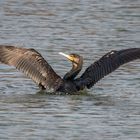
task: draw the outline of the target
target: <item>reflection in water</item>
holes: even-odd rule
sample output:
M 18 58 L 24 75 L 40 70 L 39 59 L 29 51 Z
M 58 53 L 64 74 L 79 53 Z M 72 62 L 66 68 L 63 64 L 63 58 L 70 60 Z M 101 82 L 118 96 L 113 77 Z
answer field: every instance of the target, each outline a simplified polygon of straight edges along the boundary
M 37 93 L 39 90 L 31 80 L 26 78 L 19 72 L 4 65 L 0 65 L 0 139 L 24 139 L 28 136 L 28 139 L 59 139 L 63 140 L 68 139 L 91 139 L 100 140 L 104 139 L 109 140 L 121 139 L 125 140 L 132 139 L 138 140 L 140 137 L 140 88 L 139 71 L 140 65 L 139 60 L 122 67 L 110 75 L 106 77 L 90 90 L 88 90 L 81 95 L 49 95 L 45 93 Z M 36 49 L 42 54 L 59 75 L 63 76 L 71 66 L 66 60 L 59 56 L 58 52 L 64 52 L 68 54 L 72 52 L 77 53 L 83 56 L 85 61 L 83 70 L 106 52 L 116 49 L 124 49 L 134 47 L 139 47 L 139 38 L 140 34 L 139 29 L 139 1 L 135 0 L 131 1 L 116 1 L 112 0 L 106 1 L 88 0 L 84 1 L 58 0 L 53 1 L 51 0 L 29 1 L 5 0 L 0 2 L 0 44 L 10 44 L 29 48 L 31 47 Z

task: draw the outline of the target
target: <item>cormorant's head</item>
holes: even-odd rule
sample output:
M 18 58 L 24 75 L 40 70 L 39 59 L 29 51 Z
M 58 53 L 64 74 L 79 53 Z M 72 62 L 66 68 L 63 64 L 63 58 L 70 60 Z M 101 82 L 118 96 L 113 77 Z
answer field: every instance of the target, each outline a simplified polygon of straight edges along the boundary
M 83 61 L 83 57 L 82 57 L 77 54 L 72 54 L 68 55 L 61 52 L 59 54 L 63 55 L 64 56 L 69 60 L 72 62 L 72 69 L 64 75 L 63 79 L 66 80 L 73 80 L 78 74 L 81 70 L 82 69 Z
M 75 67 L 79 66 L 82 67 L 83 61 L 83 57 L 77 54 L 70 54 L 68 55 L 64 53 L 60 52 L 59 54 L 64 56 L 69 60 L 72 62 L 73 66 L 77 66 Z

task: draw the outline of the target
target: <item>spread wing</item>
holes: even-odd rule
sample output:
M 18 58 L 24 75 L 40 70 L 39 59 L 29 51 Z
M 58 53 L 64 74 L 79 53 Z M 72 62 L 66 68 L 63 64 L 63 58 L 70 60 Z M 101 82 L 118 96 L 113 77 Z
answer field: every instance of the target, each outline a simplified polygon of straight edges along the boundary
M 136 59 L 140 59 L 140 48 L 130 48 L 132 49 L 128 49 L 117 51 L 112 51 L 106 54 L 101 58 L 97 61 L 90 65 L 81 76 L 80 78 L 76 79 L 77 88 L 82 89 L 85 87 L 90 88 L 97 82 L 102 78 L 115 70 L 120 66 L 128 62 L 132 61 Z
M 8 46 L 0 45 L 0 62 L 11 66 L 15 66 L 16 68 L 24 73 L 36 83 L 41 87 L 44 88 L 53 88 L 53 87 L 57 81 L 61 79 L 54 71 L 51 67 L 44 59 L 41 55 L 41 54 L 36 51 L 37 50 L 32 49 L 20 48 L 12 46 Z

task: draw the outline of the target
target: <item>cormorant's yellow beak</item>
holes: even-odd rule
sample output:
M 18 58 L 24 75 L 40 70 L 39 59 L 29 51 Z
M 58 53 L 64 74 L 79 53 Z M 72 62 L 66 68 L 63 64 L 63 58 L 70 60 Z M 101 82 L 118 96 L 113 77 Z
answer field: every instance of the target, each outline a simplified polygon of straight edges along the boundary
M 75 60 L 74 59 L 73 57 L 64 53 L 60 52 L 59 53 L 59 54 L 64 56 L 71 61 Z

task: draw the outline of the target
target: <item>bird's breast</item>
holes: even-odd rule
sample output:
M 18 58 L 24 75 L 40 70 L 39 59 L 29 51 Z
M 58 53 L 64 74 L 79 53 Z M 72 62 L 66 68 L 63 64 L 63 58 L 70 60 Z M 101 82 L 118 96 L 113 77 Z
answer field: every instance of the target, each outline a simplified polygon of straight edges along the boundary
M 63 92 L 71 94 L 72 93 L 77 92 L 76 85 L 71 81 L 65 81 L 64 80 L 63 85 L 62 84 L 58 90 L 59 92 Z

